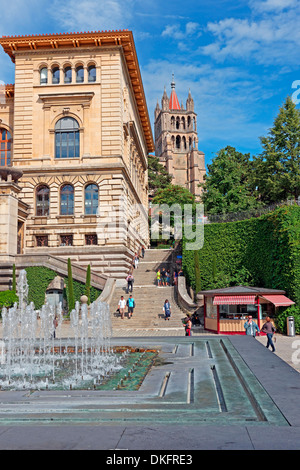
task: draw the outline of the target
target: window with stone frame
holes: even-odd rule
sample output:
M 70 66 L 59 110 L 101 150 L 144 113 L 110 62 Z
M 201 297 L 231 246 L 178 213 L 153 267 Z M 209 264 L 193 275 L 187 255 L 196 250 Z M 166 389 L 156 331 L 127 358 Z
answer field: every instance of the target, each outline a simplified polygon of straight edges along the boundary
M 60 214 L 63 215 L 73 215 L 74 211 L 74 188 L 71 184 L 66 184 L 61 187 L 60 194 Z
M 79 132 L 79 125 L 77 121 L 73 118 L 69 117 L 65 117 L 58 120 L 55 126 L 55 158 L 79 158 L 80 149 Z
M 37 188 L 36 193 L 36 215 L 39 216 L 47 216 L 49 215 L 50 195 L 50 190 L 48 186 L 46 185 L 41 185 Z
M 11 135 L 9 131 L 3 128 L 0 128 L 0 166 L 11 166 L 11 157 L 12 143 L 12 139 Z
M 63 246 L 73 246 L 73 235 L 67 234 L 65 235 L 61 235 L 60 238 L 60 245 Z
M 48 235 L 36 235 L 36 246 L 39 247 L 48 247 Z
M 84 212 L 85 210 L 85 215 L 96 215 L 98 210 L 98 193 L 99 193 L 97 184 L 92 183 L 88 184 L 85 188 L 85 205 Z
M 97 245 L 97 234 L 86 234 L 85 237 L 85 244 L 88 245 Z

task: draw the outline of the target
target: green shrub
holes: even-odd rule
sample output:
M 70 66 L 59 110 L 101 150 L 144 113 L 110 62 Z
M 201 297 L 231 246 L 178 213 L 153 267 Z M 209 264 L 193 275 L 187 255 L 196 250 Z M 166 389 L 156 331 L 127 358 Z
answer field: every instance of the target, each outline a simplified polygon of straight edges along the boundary
M 277 316 L 275 320 L 276 322 L 276 327 L 278 332 L 285 334 L 287 333 L 287 318 L 290 316 L 294 317 L 295 328 L 295 332 L 296 334 L 300 334 L 300 306 L 298 305 L 292 305 L 292 306 L 287 308 L 287 309 L 281 311 Z
M 3 307 L 12 307 L 16 301 L 17 303 L 18 301 L 18 297 L 14 291 L 6 290 L 8 291 L 4 291 L 0 292 L 0 311 L 1 311 Z

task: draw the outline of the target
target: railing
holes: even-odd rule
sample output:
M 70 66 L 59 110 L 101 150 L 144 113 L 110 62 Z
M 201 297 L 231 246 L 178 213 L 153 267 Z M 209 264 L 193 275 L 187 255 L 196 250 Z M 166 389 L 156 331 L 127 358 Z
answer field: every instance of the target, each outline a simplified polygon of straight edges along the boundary
M 238 221 L 260 216 L 273 211 L 277 208 L 288 205 L 292 205 L 296 204 L 300 207 L 300 195 L 297 200 L 295 199 L 289 199 L 281 202 L 270 204 L 272 205 L 265 206 L 255 209 L 230 213 L 218 214 L 213 214 L 205 213 L 205 223 L 217 223 Z

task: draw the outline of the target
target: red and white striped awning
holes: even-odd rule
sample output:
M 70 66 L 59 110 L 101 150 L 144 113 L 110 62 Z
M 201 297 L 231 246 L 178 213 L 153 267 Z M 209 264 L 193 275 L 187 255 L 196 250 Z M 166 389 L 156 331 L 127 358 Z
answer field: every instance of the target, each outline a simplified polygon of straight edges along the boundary
M 283 295 L 263 295 L 262 298 L 272 303 L 277 307 L 278 306 L 289 306 L 295 304 L 295 302 L 294 302 Z
M 245 295 L 247 296 L 240 295 L 236 295 L 232 296 L 215 296 L 213 301 L 213 305 L 237 305 L 252 304 L 256 304 L 256 296 L 254 295 Z

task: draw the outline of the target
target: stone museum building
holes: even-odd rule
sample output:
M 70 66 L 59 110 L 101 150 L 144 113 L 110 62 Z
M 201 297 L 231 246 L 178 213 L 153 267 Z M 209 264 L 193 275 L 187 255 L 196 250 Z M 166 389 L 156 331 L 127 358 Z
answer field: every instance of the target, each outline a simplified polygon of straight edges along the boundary
M 116 31 L 1 37 L 0 43 L 15 65 L 15 84 L 2 86 L 0 97 L 0 290 L 6 289 L 13 263 L 20 269 L 28 265 L 45 265 L 64 272 L 69 256 L 76 272 L 91 264 L 94 285 L 103 285 L 106 276 L 123 279 L 131 264 L 132 258 L 142 245 L 148 245 L 148 201 L 147 156 L 154 148 L 150 121 L 132 32 L 127 30 Z M 189 183 L 194 189 L 199 170 L 198 151 L 188 149 L 190 135 L 193 147 L 197 135 L 195 130 L 188 133 L 190 118 L 193 126 L 195 116 L 191 103 L 186 111 L 176 107 L 172 110 L 164 103 L 163 111 L 157 113 L 156 129 L 161 121 L 163 136 L 157 146 L 161 148 L 160 157 L 166 160 L 169 169 L 175 172 L 175 182 Z M 179 156 L 177 137 L 179 134 L 182 153 L 189 156 L 189 163 L 185 165 L 186 176 L 178 176 Z M 165 151 L 166 127 L 170 132 L 169 147 Z M 181 123 L 177 130 L 178 117 Z
M 155 111 L 155 122 L 154 126 L 155 140 L 155 154 L 166 168 L 169 174 L 173 176 L 172 183 L 186 188 L 197 197 L 201 195 L 201 189 L 198 184 L 203 182 L 203 178 L 205 174 L 205 154 L 198 149 L 197 115 L 194 110 L 194 101 L 190 91 L 189 91 L 185 109 L 182 102 L 180 105 L 175 88 L 174 75 L 171 84 L 171 93 L 169 98 L 165 88 L 161 102 L 161 108 L 158 102 Z

